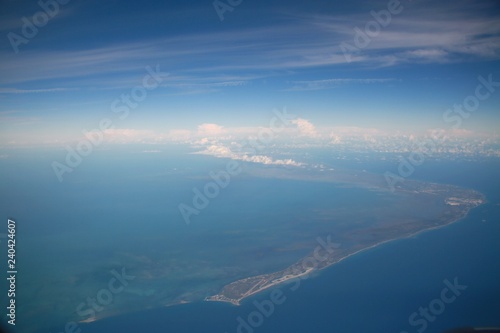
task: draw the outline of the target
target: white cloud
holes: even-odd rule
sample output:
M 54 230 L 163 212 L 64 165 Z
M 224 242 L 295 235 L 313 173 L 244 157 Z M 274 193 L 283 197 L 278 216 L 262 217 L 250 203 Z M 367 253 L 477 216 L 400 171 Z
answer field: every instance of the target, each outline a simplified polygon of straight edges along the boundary
M 480 133 L 476 133 L 470 130 L 457 128 L 458 129 L 454 129 L 453 128 L 449 129 L 433 129 L 427 130 L 426 134 L 431 137 L 437 137 L 442 136 L 452 138 L 463 138 L 478 137 Z
M 342 138 L 340 136 L 333 133 L 330 134 L 330 140 L 331 138 L 330 144 L 340 144 L 342 142 Z
M 200 152 L 197 152 L 200 154 L 204 154 L 213 156 L 221 158 L 226 158 L 237 159 L 238 155 L 234 153 L 227 147 L 220 145 L 211 145 L 204 150 Z
M 205 137 L 214 137 L 222 135 L 224 131 L 223 127 L 216 124 L 210 123 L 205 123 L 198 126 L 197 134 L 200 136 Z
M 309 121 L 305 119 L 299 118 L 295 118 L 297 119 L 291 120 L 291 123 L 297 126 L 299 131 L 300 136 L 304 136 L 312 138 L 316 138 L 320 136 L 319 135 L 314 125 Z
M 386 133 L 378 129 L 374 128 L 368 128 L 352 126 L 341 126 L 335 127 L 330 128 L 331 132 L 330 137 L 336 136 L 343 137 L 357 137 L 372 136 L 376 136 L 385 135 Z
M 273 160 L 271 157 L 263 155 L 258 155 L 250 156 L 244 155 L 241 159 L 248 162 L 260 163 L 268 165 L 281 165 L 298 166 L 302 166 L 305 164 L 297 162 L 292 159 L 281 159 Z
M 299 166 L 303 166 L 303 163 L 297 162 L 291 159 L 274 159 L 268 156 L 262 155 L 253 155 L 251 156 L 247 154 L 233 152 L 230 148 L 222 145 L 211 145 L 204 150 L 196 153 L 197 154 L 202 154 L 209 155 L 220 158 L 229 158 L 235 160 L 241 160 L 241 161 L 257 163 L 268 165 L 278 165 Z

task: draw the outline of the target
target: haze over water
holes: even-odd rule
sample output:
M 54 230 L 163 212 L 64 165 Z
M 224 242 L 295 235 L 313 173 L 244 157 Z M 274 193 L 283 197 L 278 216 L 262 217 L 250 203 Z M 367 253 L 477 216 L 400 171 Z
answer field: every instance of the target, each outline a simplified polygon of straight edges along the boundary
M 254 310 L 253 300 L 266 300 L 273 288 L 251 297 L 236 308 L 202 301 L 204 297 L 218 292 L 223 285 L 244 277 L 277 271 L 308 255 L 317 243 L 316 238 L 330 235 L 336 240 L 336 232 L 345 220 L 367 226 L 396 212 L 378 210 L 379 202 L 385 198 L 361 187 L 339 186 L 319 182 L 255 177 L 242 172 L 189 225 L 185 224 L 177 206 L 179 202 L 189 202 L 192 196 L 191 189 L 206 182 L 194 175 L 207 175 L 210 170 L 222 170 L 227 161 L 204 156 L 184 154 L 166 149 L 167 153 L 142 154 L 138 159 L 132 151 L 98 152 L 93 162 L 86 165 L 75 179 L 62 185 L 55 180 L 40 187 L 40 164 L 53 157 L 51 152 L 18 155 L 13 163 L 2 163 L 2 173 L 12 174 L 21 164 L 29 177 L 11 178 L 4 186 L 12 189 L 3 201 L 17 216 L 19 228 L 19 266 L 26 274 L 20 283 L 19 299 L 26 305 L 19 307 L 28 314 L 21 325 L 56 330 L 70 320 L 86 320 L 91 307 L 81 305 L 109 283 L 113 270 L 120 272 L 124 266 L 134 278 L 99 314 L 119 316 L 83 326 L 89 332 L 103 332 L 107 326 L 150 325 L 152 320 L 160 328 L 183 332 L 196 332 L 202 329 L 236 331 L 238 316 L 245 317 Z M 320 331 L 335 322 L 346 332 L 358 329 L 364 315 L 369 314 L 373 321 L 370 331 L 377 331 L 384 321 L 376 319 L 376 313 L 403 313 L 399 322 L 409 327 L 407 317 L 424 303 L 414 302 L 442 287 L 442 280 L 457 277 L 469 286 L 460 311 L 482 308 L 481 312 L 468 313 L 464 318 L 478 321 L 483 317 L 494 323 L 497 305 L 489 296 L 499 291 L 494 283 L 498 267 L 493 235 L 497 228 L 495 217 L 498 212 L 498 188 L 488 177 L 494 175 L 498 162 L 483 159 L 481 178 L 463 180 L 456 185 L 483 190 L 489 202 L 472 211 L 469 216 L 460 222 L 407 239 L 398 240 L 356 255 L 301 282 L 297 291 L 287 284 L 274 287 L 283 291 L 287 301 L 258 329 L 267 332 L 277 325 L 295 327 L 298 323 L 289 317 L 290 312 L 303 319 L 313 317 Z M 416 176 L 429 181 L 450 183 L 449 169 L 464 176 L 473 162 L 429 162 Z M 371 172 L 391 164 L 387 162 L 357 162 L 349 164 L 356 172 Z M 32 202 L 38 202 L 30 211 L 16 204 L 22 194 L 27 201 L 27 188 L 44 190 L 29 190 Z M 390 205 L 408 216 L 407 201 Z M 455 312 L 435 328 L 452 324 L 457 317 Z M 203 324 L 198 327 L 181 319 L 191 316 Z M 157 309 L 181 301 L 195 303 Z M 249 164 L 242 167 L 247 171 L 257 167 Z M 104 159 L 117 161 L 112 164 L 101 164 Z M 481 246 L 470 247 L 479 237 Z M 433 216 L 422 210 L 420 217 Z M 317 311 L 327 317 L 319 321 Z M 85 316 L 76 314 L 78 305 Z M 316 310 L 307 310 L 313 303 Z M 51 196 L 44 195 L 49 188 Z
M 459 326 L 499 326 L 499 267 L 500 65 L 500 5 L 494 0 L 456 1 L 411 0 L 329 1 L 274 0 L 110 1 L 25 0 L 0 3 L 0 217 L 0 267 L 5 277 L 0 280 L 1 323 L 21 333 L 152 332 L 378 332 L 415 333 L 440 332 Z

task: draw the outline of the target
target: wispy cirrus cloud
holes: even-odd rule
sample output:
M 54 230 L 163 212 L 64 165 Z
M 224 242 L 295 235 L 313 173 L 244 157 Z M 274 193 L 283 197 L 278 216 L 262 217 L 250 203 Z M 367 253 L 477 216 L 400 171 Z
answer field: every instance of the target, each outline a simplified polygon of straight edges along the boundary
M 58 88 L 38 89 L 27 89 L 7 88 L 0 88 L 0 94 L 22 94 L 43 93 L 48 93 L 57 92 L 70 91 L 79 90 L 76 88 Z
M 381 26 L 378 33 L 367 37 L 365 32 L 366 44 L 357 51 L 352 52 L 352 62 L 360 64 L 382 66 L 394 66 L 403 63 L 432 63 L 465 62 L 473 60 L 487 60 L 500 59 L 500 22 L 494 2 L 463 2 L 459 4 L 447 1 L 438 2 L 426 1 L 404 5 L 401 14 L 393 15 L 386 26 Z M 361 12 L 342 16 L 334 14 L 328 15 L 304 15 L 303 22 L 317 26 L 319 31 L 330 31 L 333 39 L 337 46 L 335 54 L 344 54 L 340 46 L 342 42 L 355 46 L 356 28 L 363 32 L 367 23 L 375 20 L 370 11 L 378 12 L 385 9 L 383 3 L 374 2 L 372 8 L 367 8 L 366 12 Z
M 10 128 L 15 125 L 15 126 L 20 125 L 31 125 L 43 122 L 40 117 L 31 116 L 27 116 L 22 112 L 18 110 L 7 110 L 5 111 L 0 111 L 0 127 Z
M 385 83 L 390 82 L 396 80 L 392 78 L 334 78 L 332 79 L 315 80 L 303 81 L 291 81 L 292 87 L 284 90 L 287 91 L 299 91 L 318 90 L 329 89 L 348 84 L 364 84 Z
M 219 89 L 245 85 L 249 80 L 228 79 L 206 80 L 207 76 L 214 77 L 221 73 L 229 76 L 268 77 L 280 70 L 298 71 L 321 66 L 346 66 L 345 57 L 339 46 L 343 41 L 352 43 L 355 26 L 363 27 L 372 18 L 368 9 L 365 14 L 347 15 L 334 14 L 328 15 L 298 15 L 271 25 L 261 25 L 224 31 L 212 31 L 193 33 L 180 33 L 174 36 L 158 37 L 136 41 L 110 43 L 100 47 L 93 46 L 85 49 L 75 48 L 55 51 L 43 48 L 34 52 L 28 50 L 19 58 L 8 52 L 0 52 L 0 85 L 44 81 L 63 81 L 74 87 L 90 85 L 94 88 L 108 87 L 135 79 L 147 64 L 159 63 L 164 70 L 174 70 L 186 80 L 164 82 L 164 84 L 193 91 L 213 91 Z M 447 15 L 440 14 L 440 4 L 433 4 L 433 9 L 425 10 L 416 5 L 403 11 L 404 17 L 396 17 L 360 52 L 353 54 L 353 62 L 370 66 L 394 66 L 404 63 L 436 63 L 469 61 L 471 57 L 478 59 L 498 59 L 500 55 L 500 20 L 496 17 L 487 18 L 474 16 L 474 11 L 467 13 L 442 9 Z M 309 90 L 321 85 L 333 85 L 339 82 L 311 82 Z M 374 3 L 372 10 L 383 9 Z

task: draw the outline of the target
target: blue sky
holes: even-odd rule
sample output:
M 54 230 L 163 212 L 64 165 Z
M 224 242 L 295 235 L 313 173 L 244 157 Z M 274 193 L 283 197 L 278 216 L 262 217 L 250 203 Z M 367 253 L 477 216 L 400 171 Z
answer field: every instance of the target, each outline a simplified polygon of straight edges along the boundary
M 230 8 L 219 16 L 212 1 L 95 1 L 59 0 L 56 10 L 52 1 L 43 1 L 53 13 L 44 14 L 38 1 L 9 1 L 3 1 L 0 21 L 0 145 L 7 146 L 38 144 L 59 144 L 80 138 L 83 130 L 96 128 L 102 118 L 112 118 L 116 134 L 133 133 L 172 139 L 181 131 L 197 132 L 201 124 L 214 124 L 229 129 L 265 126 L 273 109 L 286 107 L 289 111 L 329 134 L 337 128 L 375 128 L 382 131 L 420 132 L 435 128 L 451 128 L 452 123 L 443 120 L 443 113 L 474 93 L 480 76 L 500 82 L 500 6 L 497 1 L 267 1 L 219 1 Z M 500 87 L 481 102 L 476 111 L 460 123 L 460 129 L 495 136 L 500 122 Z M 142 84 L 148 67 L 165 73 L 161 82 L 122 119 L 113 110 L 112 103 Z M 23 26 L 38 19 L 37 33 L 27 36 Z M 340 45 L 356 46 L 345 52 Z M 357 31 L 366 38 L 356 41 Z M 373 13 L 381 15 L 377 23 Z M 380 13 L 390 13 L 390 18 Z

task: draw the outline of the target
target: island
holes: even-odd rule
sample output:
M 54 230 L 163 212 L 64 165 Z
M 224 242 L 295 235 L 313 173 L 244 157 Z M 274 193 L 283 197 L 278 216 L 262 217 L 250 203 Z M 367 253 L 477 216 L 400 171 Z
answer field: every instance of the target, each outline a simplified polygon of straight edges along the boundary
M 58 259 L 65 268 L 60 276 L 58 271 L 49 279 L 55 283 L 45 283 L 43 279 L 35 279 L 24 288 L 34 300 L 25 308 L 31 319 L 20 324 L 25 332 L 39 332 L 41 319 L 48 313 L 55 310 L 58 315 L 45 324 L 44 331 L 62 331 L 66 322 L 75 322 L 82 330 L 102 319 L 157 308 L 175 306 L 191 302 L 216 301 L 236 306 L 261 292 L 285 285 L 293 289 L 303 280 L 321 273 L 321 271 L 359 253 L 398 239 L 408 238 L 422 232 L 448 225 L 465 217 L 470 210 L 486 202 L 485 196 L 475 190 L 451 185 L 411 180 L 400 182 L 391 190 L 383 175 L 357 170 L 292 168 L 250 165 L 228 189 L 210 204 L 214 210 L 200 214 L 197 224 L 189 226 L 175 223 L 175 219 L 150 230 L 157 232 L 136 231 L 135 224 L 123 225 L 125 232 L 106 234 L 95 242 L 73 242 L 69 248 L 67 235 L 55 235 L 54 246 L 69 254 Z M 124 270 L 135 279 L 115 293 L 107 291 L 115 276 L 112 272 Z M 42 239 L 33 238 L 30 242 L 41 248 L 47 243 Z M 33 272 L 44 263 L 50 263 L 53 257 L 45 257 L 33 268 Z M 95 236 L 91 230 L 83 235 L 88 238 Z M 106 296 L 110 292 L 113 297 L 111 302 Z M 69 260 L 73 256 L 82 260 Z
M 219 293 L 206 297 L 204 301 L 215 301 L 228 302 L 235 305 L 240 305 L 243 300 L 248 297 L 272 287 L 298 279 L 333 265 L 355 254 L 393 240 L 410 237 L 422 232 L 448 225 L 465 217 L 471 209 L 485 203 L 484 195 L 474 190 L 461 188 L 456 186 L 407 180 L 397 187 L 398 194 L 406 195 L 415 198 L 424 203 L 435 204 L 441 202 L 444 208 L 436 219 L 413 220 L 401 221 L 397 223 L 376 224 L 368 228 L 348 230 L 341 234 L 336 233 L 336 240 L 344 246 L 337 244 L 332 251 L 323 251 L 321 255 L 313 252 L 291 265 L 280 271 L 244 278 L 225 285 Z M 344 174 L 341 179 L 346 180 L 349 176 L 349 183 L 354 184 L 354 180 L 371 188 L 377 188 L 379 184 L 375 178 L 365 177 L 361 180 L 353 178 L 352 174 Z

